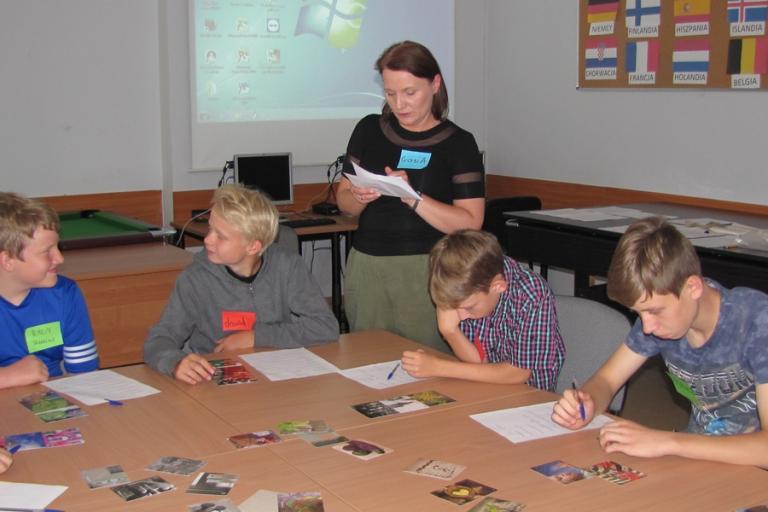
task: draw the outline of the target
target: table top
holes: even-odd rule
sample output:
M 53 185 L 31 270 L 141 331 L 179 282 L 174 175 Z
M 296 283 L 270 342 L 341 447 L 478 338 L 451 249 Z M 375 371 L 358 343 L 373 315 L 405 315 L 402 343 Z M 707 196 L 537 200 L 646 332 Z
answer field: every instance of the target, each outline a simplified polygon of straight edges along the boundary
M 768 472 L 752 467 L 685 460 L 677 457 L 642 459 L 619 454 L 605 455 L 591 430 L 515 445 L 471 419 L 468 415 L 553 400 L 556 396 L 520 385 L 485 385 L 442 378 L 376 391 L 334 374 L 274 383 L 259 375 L 258 382 L 233 386 L 185 385 L 141 365 L 116 370 L 156 388 L 162 393 L 129 401 L 122 407 L 82 406 L 89 416 L 44 424 L 16 402 L 22 396 L 44 388 L 38 385 L 0 391 L 0 435 L 79 426 L 86 440 L 85 445 L 22 452 L 16 455 L 14 465 L 1 478 L 8 481 L 66 485 L 70 488 L 49 506 L 56 508 L 81 511 L 133 510 L 138 511 L 186 510 L 187 505 L 213 500 L 212 496 L 185 493 L 193 477 L 152 472 L 144 469 L 161 456 L 172 455 L 206 460 L 203 471 L 239 474 L 240 479 L 228 497 L 237 505 L 259 489 L 283 492 L 321 492 L 326 511 L 466 511 L 481 500 L 461 508 L 430 495 L 450 482 L 406 473 L 404 469 L 420 458 L 434 458 L 468 467 L 453 482 L 467 477 L 498 489 L 491 496 L 526 504 L 526 510 L 728 510 L 768 502 Z M 236 451 L 225 438 L 252 428 L 276 428 L 275 422 L 294 419 L 323 419 L 339 433 L 351 439 L 363 439 L 395 450 L 391 453 L 366 462 L 328 447 L 317 448 L 299 439 L 284 438 L 282 443 Z M 395 359 L 401 351 L 417 344 L 382 331 L 343 335 L 338 342 L 310 349 L 342 368 Z M 126 504 L 109 489 L 88 490 L 79 470 L 121 464 L 132 481 L 157 474 L 178 487 L 173 491 Z M 537 474 L 530 467 L 559 459 L 581 467 L 611 459 L 648 474 L 646 478 L 621 486 L 596 478 L 564 485 Z M 390 398 L 414 390 L 436 389 L 457 400 L 422 411 L 369 419 L 349 407 L 359 399 Z
M 657 203 L 639 203 L 614 205 L 623 208 L 637 209 L 653 215 L 672 216 L 683 219 L 704 218 L 709 218 L 741 224 L 764 230 L 768 229 L 768 217 L 716 209 L 659 202 Z M 621 237 L 621 233 L 605 230 L 601 228 L 625 226 L 636 220 L 627 218 L 612 220 L 587 221 L 547 215 L 541 211 L 505 212 L 504 216 L 527 224 L 548 226 L 566 229 L 611 240 L 617 240 Z M 714 248 L 706 247 L 695 247 L 699 253 L 741 258 L 762 260 L 767 257 L 766 253 L 741 247 Z M 574 210 L 590 210 L 595 208 L 578 208 Z
M 58 269 L 61 274 L 75 280 L 92 279 L 119 276 L 151 273 L 183 269 L 192 262 L 193 254 L 177 247 L 161 243 L 144 243 L 139 244 L 71 250 L 64 253 L 64 261 Z

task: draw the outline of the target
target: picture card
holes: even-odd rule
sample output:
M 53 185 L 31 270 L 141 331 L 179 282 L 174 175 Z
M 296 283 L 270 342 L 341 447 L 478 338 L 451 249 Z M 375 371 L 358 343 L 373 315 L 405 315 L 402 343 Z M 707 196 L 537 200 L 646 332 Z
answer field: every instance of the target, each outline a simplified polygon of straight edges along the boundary
M 299 493 L 282 493 L 278 494 L 278 512 L 324 512 L 324 507 L 321 495 L 317 492 L 301 492 Z
M 54 391 L 41 391 L 24 396 L 19 398 L 19 402 L 37 416 L 41 420 L 47 423 L 67 419 L 80 417 L 88 415 L 81 408 L 58 393 Z
M 281 442 L 281 438 L 275 432 L 268 430 L 269 431 L 250 432 L 229 437 L 228 440 L 237 448 L 249 448 L 267 445 Z
M 287 435 L 312 433 L 329 432 L 330 429 L 324 420 L 294 420 L 282 422 L 277 426 L 279 434 Z
M 412 412 L 452 402 L 456 400 L 435 391 L 425 391 L 399 396 L 394 398 L 353 405 L 352 407 L 359 412 L 370 418 L 385 416 L 393 414 Z
M 582 468 L 576 467 L 559 460 L 555 460 L 547 463 L 536 466 L 531 469 L 541 474 L 550 479 L 554 480 L 563 484 L 567 484 L 586 479 L 592 476 L 592 473 Z
M 11 435 L 5 437 L 5 444 L 9 449 L 15 446 L 20 445 L 19 451 L 24 451 L 42 448 L 62 447 L 67 446 L 83 444 L 85 441 L 78 427 L 66 429 L 43 432 L 35 432 Z
M 120 465 L 113 465 L 104 467 L 82 470 L 81 475 L 91 489 L 95 489 L 103 487 L 110 487 L 129 482 L 128 476 Z
M 205 502 L 188 506 L 188 512 L 241 512 L 239 508 L 228 498 Z
M 201 472 L 187 489 L 186 493 L 194 493 L 220 495 L 227 495 L 240 477 L 238 475 L 218 473 Z
M 231 385 L 249 383 L 257 380 L 250 372 L 243 363 L 235 359 L 226 358 L 222 359 L 209 360 L 209 362 L 214 368 L 214 374 L 212 380 L 218 385 Z
M 329 446 L 342 443 L 349 441 L 347 437 L 341 435 L 334 431 L 329 432 L 313 433 L 303 434 L 299 435 L 304 441 L 316 447 L 320 447 Z
M 646 476 L 645 474 L 622 464 L 612 461 L 603 461 L 587 468 L 593 475 L 618 485 L 622 485 L 637 480 Z
M 170 456 L 163 456 L 146 468 L 148 470 L 183 475 L 188 476 L 199 470 L 205 463 L 204 461 L 180 457 Z
M 166 492 L 174 490 L 176 486 L 160 477 L 155 476 L 113 487 L 110 489 L 125 501 L 131 501 L 160 494 Z
M 469 479 L 465 479 L 447 486 L 442 489 L 432 492 L 433 495 L 459 505 L 463 505 L 481 496 L 485 496 L 497 490 L 494 488 Z
M 341 452 L 355 457 L 362 460 L 370 460 L 392 452 L 394 450 L 383 447 L 364 440 L 351 440 L 344 443 L 332 445 L 332 448 Z
M 519 503 L 491 497 L 486 497 L 479 503 L 470 509 L 468 512 L 522 512 L 526 505 Z
M 431 477 L 446 480 L 451 480 L 458 476 L 462 471 L 466 469 L 466 466 L 434 459 L 429 459 L 421 458 L 405 469 L 406 472 L 418 475 Z

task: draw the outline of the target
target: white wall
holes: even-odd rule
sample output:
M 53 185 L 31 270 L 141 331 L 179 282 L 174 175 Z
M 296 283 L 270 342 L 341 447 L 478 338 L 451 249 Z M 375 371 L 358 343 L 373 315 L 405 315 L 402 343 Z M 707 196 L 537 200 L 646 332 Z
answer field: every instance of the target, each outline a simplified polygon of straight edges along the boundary
M 126 1 L 118 0 L 68 0 L 64 2 L 45 0 L 4 0 L 0 6 L 0 59 L 3 69 L 0 91 L 0 177 L 3 189 L 38 196 L 157 189 L 161 186 L 160 102 L 158 52 L 158 8 L 155 0 Z
M 766 129 L 768 118 L 768 99 L 765 91 L 683 90 L 577 90 L 577 24 L 578 2 L 559 0 L 487 0 L 487 47 L 486 66 L 488 118 L 487 127 L 487 167 L 497 174 L 652 191 L 761 204 L 766 204 Z

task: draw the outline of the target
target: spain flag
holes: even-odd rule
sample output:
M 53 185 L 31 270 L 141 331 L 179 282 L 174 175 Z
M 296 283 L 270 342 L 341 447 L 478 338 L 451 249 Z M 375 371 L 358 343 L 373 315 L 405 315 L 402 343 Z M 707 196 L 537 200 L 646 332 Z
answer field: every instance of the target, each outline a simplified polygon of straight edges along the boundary
M 674 0 L 674 19 L 675 23 L 692 23 L 708 21 L 710 14 L 710 0 Z

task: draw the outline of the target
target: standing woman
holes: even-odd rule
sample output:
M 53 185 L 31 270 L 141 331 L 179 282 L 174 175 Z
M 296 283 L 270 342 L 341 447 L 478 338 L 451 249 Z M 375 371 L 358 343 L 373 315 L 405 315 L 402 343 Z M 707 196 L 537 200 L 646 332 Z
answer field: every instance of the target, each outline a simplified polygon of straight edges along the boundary
M 381 75 L 386 101 L 381 113 L 364 117 L 356 126 L 349 141 L 344 167 L 345 173 L 354 173 L 351 162 L 356 162 L 370 172 L 404 177 L 421 196 L 421 200 L 403 199 L 381 195 L 372 189 L 355 187 L 344 177 L 339 184 L 337 198 L 340 210 L 359 217 L 359 227 L 355 234 L 345 277 L 345 307 L 351 330 L 386 329 L 410 339 L 445 351 L 449 350 L 437 331 L 435 310 L 428 292 L 428 254 L 433 245 L 445 234 L 464 228 L 480 229 L 483 221 L 485 203 L 482 159 L 473 136 L 447 119 L 448 96 L 438 63 L 428 49 L 419 43 L 404 41 L 387 48 L 377 61 L 375 67 Z

